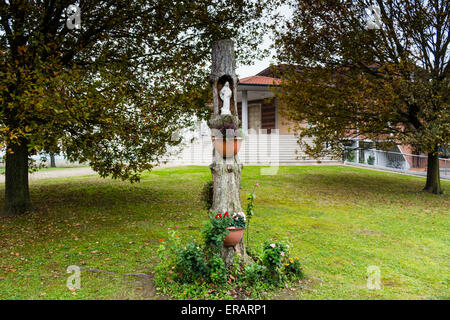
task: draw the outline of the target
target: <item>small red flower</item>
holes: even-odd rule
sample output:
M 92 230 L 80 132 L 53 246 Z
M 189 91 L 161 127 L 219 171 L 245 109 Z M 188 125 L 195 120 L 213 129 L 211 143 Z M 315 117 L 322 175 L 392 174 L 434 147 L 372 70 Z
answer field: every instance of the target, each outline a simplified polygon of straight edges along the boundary
M 225 212 L 224 217 L 229 217 L 229 213 L 227 212 Z
M 221 218 L 222 218 L 221 214 L 217 214 L 215 217 L 216 219 Z

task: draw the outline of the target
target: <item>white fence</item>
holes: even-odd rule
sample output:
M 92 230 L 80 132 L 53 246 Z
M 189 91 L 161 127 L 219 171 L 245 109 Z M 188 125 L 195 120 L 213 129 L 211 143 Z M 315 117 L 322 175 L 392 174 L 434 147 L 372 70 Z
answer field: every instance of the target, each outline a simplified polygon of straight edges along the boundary
M 427 164 L 428 160 L 427 156 L 421 155 L 406 154 L 397 152 L 377 150 L 375 149 L 346 149 L 344 156 L 344 163 L 348 164 L 372 167 L 405 173 L 426 176 L 427 172 Z M 450 159 L 441 158 L 439 159 L 440 175 L 443 178 L 450 179 Z

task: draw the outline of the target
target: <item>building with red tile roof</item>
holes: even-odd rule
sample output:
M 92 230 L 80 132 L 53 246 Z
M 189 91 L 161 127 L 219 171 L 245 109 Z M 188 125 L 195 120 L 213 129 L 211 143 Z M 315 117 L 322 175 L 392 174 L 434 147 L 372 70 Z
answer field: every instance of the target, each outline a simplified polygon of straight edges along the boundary
M 279 86 L 281 82 L 281 79 L 266 76 L 262 76 L 256 75 L 254 76 L 247 77 L 240 79 L 239 80 L 238 84 L 247 85 L 261 85 L 268 86 L 272 85 L 275 86 Z

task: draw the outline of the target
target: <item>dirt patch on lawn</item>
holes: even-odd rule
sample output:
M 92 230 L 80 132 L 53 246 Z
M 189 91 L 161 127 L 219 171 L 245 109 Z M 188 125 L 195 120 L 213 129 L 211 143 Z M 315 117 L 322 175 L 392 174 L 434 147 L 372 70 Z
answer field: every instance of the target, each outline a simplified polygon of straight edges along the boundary
M 355 230 L 355 234 L 356 233 L 364 235 L 377 235 L 382 234 L 382 232 L 374 230 Z
M 94 273 L 98 275 L 103 275 L 115 278 L 116 280 L 120 280 L 120 284 L 123 289 L 117 295 L 114 299 L 121 300 L 170 300 L 170 297 L 160 294 L 157 289 L 154 282 L 154 276 L 153 272 L 145 273 L 127 273 L 121 274 L 110 271 L 98 269 L 81 269 L 85 272 L 90 272 Z
M 316 277 L 307 277 L 298 281 L 298 284 L 292 285 L 291 287 L 282 289 L 274 295 L 269 298 L 272 300 L 299 300 L 299 293 L 302 291 L 308 291 L 312 289 L 316 284 L 325 282 L 321 279 Z
M 159 294 L 154 282 L 153 277 L 153 272 L 148 274 L 141 274 L 124 276 L 130 287 L 134 289 L 131 299 L 138 300 L 167 300 L 171 299 L 167 296 Z

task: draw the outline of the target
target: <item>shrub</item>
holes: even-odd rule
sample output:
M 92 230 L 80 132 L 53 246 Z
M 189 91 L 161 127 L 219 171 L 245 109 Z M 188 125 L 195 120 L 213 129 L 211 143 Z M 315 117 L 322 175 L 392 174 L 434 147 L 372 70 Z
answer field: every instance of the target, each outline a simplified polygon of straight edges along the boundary
M 265 272 L 268 279 L 270 279 L 275 282 L 280 282 L 282 279 L 282 262 L 283 258 L 286 254 L 288 248 L 284 244 L 276 242 L 270 243 L 272 242 L 266 242 L 263 249 L 263 254 L 262 263 L 266 268 Z
M 174 273 L 173 268 L 176 262 L 176 253 L 181 244 L 181 240 L 174 230 L 169 230 L 168 234 L 168 238 L 167 242 L 161 242 L 157 252 L 160 262 L 155 269 L 155 283 L 160 284 L 165 283 L 168 279 L 172 280 L 174 277 Z
M 215 254 L 214 254 L 210 260 L 209 264 L 210 266 L 210 279 L 212 283 L 217 284 L 225 283 L 227 280 L 227 270 L 224 262 L 220 256 L 221 255 Z
M 375 161 L 375 157 L 372 155 L 370 155 L 367 160 L 367 163 L 370 165 L 374 165 Z
M 206 246 L 212 245 L 219 248 L 223 245 L 223 240 L 230 232 L 226 229 L 230 226 L 230 222 L 226 219 L 217 219 L 214 214 L 210 212 L 209 221 L 204 223 L 204 228 L 202 232 L 203 237 Z
M 243 278 L 247 285 L 253 285 L 258 282 L 262 280 L 264 273 L 264 267 L 258 264 L 254 263 L 252 264 L 247 265 L 244 267 L 244 271 Z
M 209 272 L 207 264 L 205 262 L 205 257 L 203 249 L 195 242 L 193 241 L 177 249 L 176 255 L 176 259 L 175 270 L 178 274 L 179 279 L 183 282 L 194 282 L 208 278 Z
M 288 258 L 286 263 L 284 265 L 284 270 L 286 275 L 296 278 L 303 278 L 304 276 L 303 270 L 302 268 L 298 257 L 294 257 L 296 258 Z
M 155 282 L 159 291 L 177 298 L 186 299 L 226 299 L 239 297 L 263 298 L 273 289 L 286 285 L 292 280 L 304 277 L 303 272 L 298 258 L 289 258 L 288 251 L 290 246 L 281 242 L 267 242 L 253 254 L 255 262 L 251 264 L 243 265 L 241 259 L 236 255 L 232 266 L 227 269 L 219 251 L 223 244 L 223 239 L 227 232 L 226 228 L 233 219 L 228 216 L 216 215 L 212 213 L 203 233 L 205 242 L 203 246 L 193 240 L 183 245 L 176 231 L 169 229 L 169 236 L 168 241 L 161 241 L 158 251 L 160 261 L 155 270 Z

